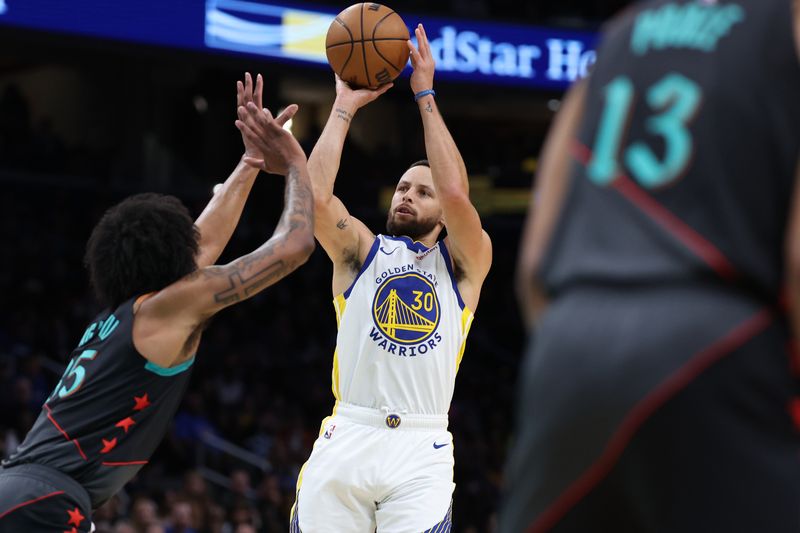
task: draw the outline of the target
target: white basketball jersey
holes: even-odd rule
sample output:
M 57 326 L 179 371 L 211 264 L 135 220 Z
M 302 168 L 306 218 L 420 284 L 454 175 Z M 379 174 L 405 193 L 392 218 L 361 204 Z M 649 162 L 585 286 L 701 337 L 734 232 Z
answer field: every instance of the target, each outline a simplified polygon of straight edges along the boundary
M 465 306 L 458 291 L 449 255 L 444 242 L 440 241 L 430 249 L 406 237 L 393 237 L 378 235 L 353 285 L 333 300 L 337 315 L 338 335 L 333 367 L 333 392 L 336 400 L 359 406 L 416 414 L 447 415 L 452 397 L 456 376 L 473 316 L 471 311 Z

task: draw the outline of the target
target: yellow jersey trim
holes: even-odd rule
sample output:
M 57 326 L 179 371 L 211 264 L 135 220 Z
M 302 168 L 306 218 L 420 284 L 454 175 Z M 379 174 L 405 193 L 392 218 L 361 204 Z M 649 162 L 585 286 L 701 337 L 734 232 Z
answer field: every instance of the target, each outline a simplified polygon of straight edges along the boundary
M 465 306 L 462 312 L 461 319 L 461 331 L 462 329 L 463 340 L 456 359 L 456 372 L 457 374 L 465 350 L 467 338 L 474 316 L 471 310 Z
M 331 387 L 333 395 L 336 400 L 340 400 L 339 392 L 339 372 L 338 349 L 337 347 L 334 352 L 332 371 L 332 383 Z M 336 313 L 337 329 L 338 329 L 346 307 L 346 300 L 342 293 L 334 298 L 333 302 Z

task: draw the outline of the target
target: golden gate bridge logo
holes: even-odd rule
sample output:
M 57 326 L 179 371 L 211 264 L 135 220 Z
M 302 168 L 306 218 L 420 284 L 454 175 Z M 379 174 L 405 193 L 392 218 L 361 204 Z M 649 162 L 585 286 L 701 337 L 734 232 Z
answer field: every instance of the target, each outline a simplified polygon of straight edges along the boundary
M 433 284 L 421 275 L 416 273 L 407 273 L 388 278 L 381 286 L 376 293 L 373 305 L 373 320 L 384 335 L 396 342 L 406 344 L 421 343 L 432 335 L 438 325 L 439 319 L 439 302 Z

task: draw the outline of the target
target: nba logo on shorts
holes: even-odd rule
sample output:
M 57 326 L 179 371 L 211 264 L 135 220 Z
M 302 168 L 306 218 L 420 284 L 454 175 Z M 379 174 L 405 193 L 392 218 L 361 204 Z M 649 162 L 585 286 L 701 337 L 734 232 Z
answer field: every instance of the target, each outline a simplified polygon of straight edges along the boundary
M 334 425 L 330 425 L 326 430 L 323 435 L 325 439 L 329 439 L 331 438 L 336 426 Z
M 389 414 L 385 420 L 387 426 L 392 429 L 399 427 L 401 420 L 400 416 L 396 414 Z

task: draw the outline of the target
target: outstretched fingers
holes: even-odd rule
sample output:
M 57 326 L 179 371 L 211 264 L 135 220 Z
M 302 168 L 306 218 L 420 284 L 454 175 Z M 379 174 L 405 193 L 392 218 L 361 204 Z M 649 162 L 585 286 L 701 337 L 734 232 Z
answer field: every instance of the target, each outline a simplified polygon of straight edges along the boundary
M 431 57 L 431 51 L 430 44 L 425 31 L 424 26 L 420 23 L 415 33 L 416 33 L 420 47 L 420 52 L 426 57 Z
M 253 135 L 246 136 L 251 140 L 258 140 L 265 132 L 263 124 L 259 122 L 259 116 L 263 113 L 258 112 L 253 103 L 249 102 L 247 106 L 240 106 L 237 110 L 238 117 L 237 126 L 243 133 L 247 134 L 248 131 L 251 131 Z M 238 124 L 240 122 L 248 129 L 244 130 Z M 251 108 L 255 108 L 256 112 L 251 111 Z
M 253 80 L 251 75 L 249 72 L 245 72 L 245 77 L 243 97 L 243 105 L 245 105 L 249 102 L 253 102 Z
M 263 94 L 263 78 L 261 74 L 258 74 L 254 93 L 254 102 L 258 108 L 263 108 L 262 96 Z
M 275 118 L 275 122 L 276 122 L 282 127 L 291 119 L 294 117 L 299 108 L 296 104 L 291 104 L 286 107 L 282 113 Z
M 263 107 L 262 98 L 263 100 L 263 77 L 259 73 L 254 84 L 252 76 L 249 72 L 245 72 L 245 82 L 237 81 L 237 106 L 245 106 L 249 102 L 254 102 L 259 109 Z
M 416 48 L 411 40 L 408 40 L 407 43 L 410 53 L 410 57 L 413 69 L 414 67 L 415 69 L 419 61 L 419 52 L 417 48 Z

